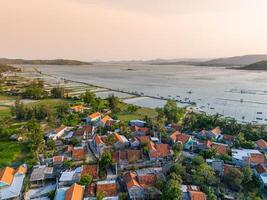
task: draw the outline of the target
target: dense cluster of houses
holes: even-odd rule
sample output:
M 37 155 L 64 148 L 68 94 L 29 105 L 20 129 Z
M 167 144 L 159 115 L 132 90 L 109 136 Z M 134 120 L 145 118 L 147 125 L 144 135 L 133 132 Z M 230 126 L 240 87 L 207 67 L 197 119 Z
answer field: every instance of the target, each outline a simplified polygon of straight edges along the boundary
M 161 192 L 155 186 L 158 179 L 166 179 L 166 173 L 168 168 L 173 162 L 173 154 L 172 146 L 176 143 L 183 144 L 183 155 L 191 157 L 197 155 L 196 151 L 208 149 L 213 149 L 219 154 L 228 154 L 232 156 L 232 163 L 226 163 L 222 160 L 218 159 L 207 159 L 206 162 L 217 172 L 222 176 L 231 168 L 239 168 L 245 165 L 250 165 L 263 187 L 267 187 L 267 169 L 266 160 L 267 142 L 263 140 L 256 141 L 257 149 L 231 149 L 234 140 L 233 136 L 223 134 L 219 127 L 209 130 L 203 130 L 197 133 L 183 133 L 180 128 L 174 125 L 170 125 L 166 128 L 170 133 L 168 142 L 163 143 L 160 137 L 150 135 L 151 130 L 146 126 L 146 122 L 141 120 L 133 120 L 129 122 L 129 127 L 131 131 L 131 137 L 127 137 L 119 129 L 114 131 L 106 131 L 104 135 L 98 130 L 120 122 L 113 119 L 108 115 L 97 112 L 91 114 L 84 118 L 78 127 L 71 127 L 61 126 L 47 133 L 46 138 L 56 140 L 57 154 L 49 158 L 40 158 L 39 165 L 34 166 L 32 170 L 28 173 L 30 185 L 30 189 L 24 194 L 24 199 L 49 199 L 48 197 L 51 192 L 55 191 L 54 200 L 64 200 L 96 199 L 97 195 L 102 194 L 105 200 L 114 200 L 119 199 L 120 193 L 126 193 L 128 199 L 159 199 Z M 16 169 L 8 167 L 0 170 L 0 199 L 19 199 L 22 193 L 28 166 L 23 165 Z M 183 199 L 190 200 L 207 200 L 206 194 L 201 191 L 198 186 L 190 185 L 182 185 Z M 109 151 L 112 156 L 113 164 L 106 169 L 106 174 L 101 173 L 98 162 L 102 155 Z M 88 185 L 81 185 L 80 181 L 84 174 L 92 176 L 92 182 Z M 74 112 L 84 112 L 83 106 L 74 106 L 71 111 Z M 78 144 L 72 145 L 68 142 L 75 138 Z M 72 162 L 72 166 L 67 164 Z

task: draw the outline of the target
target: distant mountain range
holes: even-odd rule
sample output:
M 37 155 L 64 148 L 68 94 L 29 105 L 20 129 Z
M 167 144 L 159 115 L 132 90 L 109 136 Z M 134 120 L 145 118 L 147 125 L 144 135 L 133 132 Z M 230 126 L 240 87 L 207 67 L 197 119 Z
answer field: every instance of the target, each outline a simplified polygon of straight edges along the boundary
M 267 60 L 262 61 L 258 62 L 239 68 L 239 69 L 246 70 L 260 70 L 267 71 Z
M 188 65 L 207 66 L 222 66 L 226 67 L 228 66 L 230 67 L 235 66 L 239 66 L 241 67 L 249 65 L 254 63 L 259 62 L 263 60 L 267 60 L 267 55 L 243 55 L 245 56 L 240 56 L 223 58 L 211 59 L 213 60 L 200 61 L 196 59 L 181 60 L 177 61 L 169 60 L 162 60 L 153 62 L 150 62 L 150 64 L 155 65 L 181 65 L 179 64 Z
M 16 59 L 0 58 L 0 63 L 3 64 L 28 64 L 45 65 L 88 65 L 92 63 L 80 61 L 74 60 L 61 59 L 47 60 L 30 60 L 20 59 Z

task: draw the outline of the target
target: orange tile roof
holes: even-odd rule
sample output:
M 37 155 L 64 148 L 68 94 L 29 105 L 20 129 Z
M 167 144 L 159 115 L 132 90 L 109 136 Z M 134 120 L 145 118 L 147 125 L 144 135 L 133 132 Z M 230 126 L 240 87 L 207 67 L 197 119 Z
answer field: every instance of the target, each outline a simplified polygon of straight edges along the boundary
M 84 196 L 87 197 L 95 197 L 96 195 L 96 184 L 95 183 L 91 183 L 88 187 L 87 185 L 84 192 Z
M 177 141 L 177 136 L 183 133 L 179 132 L 181 131 L 176 131 L 170 135 L 170 137 L 173 141 Z
M 223 166 L 223 170 L 224 174 L 226 174 L 231 170 L 229 169 L 234 169 L 235 168 L 240 169 L 236 167 L 231 165 L 225 164 Z
M 101 113 L 97 112 L 94 113 L 88 116 L 91 118 L 92 119 L 102 116 L 101 115 Z
M 213 141 L 208 140 L 204 142 L 204 146 L 207 148 L 211 148 L 213 143 L 211 142 Z
M 101 144 L 105 144 L 104 143 L 100 136 L 96 134 L 94 138 L 95 142 L 97 145 Z
M 122 142 L 123 142 L 123 140 L 119 134 L 118 133 L 114 133 L 114 136 L 117 141 Z
M 68 189 L 66 193 L 65 200 L 81 200 L 83 199 L 83 195 L 84 189 L 82 186 L 75 183 L 76 184 L 74 184 Z
M 112 196 L 116 196 L 118 194 L 117 187 L 116 183 L 108 183 L 104 184 L 97 184 L 97 190 L 96 188 L 97 193 L 99 192 L 103 192 L 104 196 L 107 197 Z
M 262 149 L 262 150 L 267 148 L 267 142 L 265 140 L 261 139 L 255 142 L 257 146 L 261 149 Z
M 204 193 L 200 191 L 189 191 L 189 192 L 191 199 L 192 200 L 206 200 L 206 196 L 205 193 Z
M 210 131 L 215 135 L 220 135 L 221 134 L 221 130 L 220 127 L 217 127 L 212 130 Z
M 83 165 L 82 168 L 82 175 L 87 174 L 91 175 L 93 178 L 93 179 L 97 179 L 98 177 L 98 165 Z
M 7 167 L 1 170 L 0 171 L 0 182 L 2 182 L 8 185 L 11 185 L 13 180 L 15 171 L 14 169 L 10 167 Z
M 72 159 L 76 161 L 81 160 L 83 160 L 85 158 L 86 152 L 84 148 L 73 148 L 72 153 Z
M 20 166 L 16 169 L 16 173 L 22 174 L 26 174 L 27 170 L 27 168 L 21 165 L 22 166 Z
M 129 161 L 127 162 L 132 162 L 137 161 L 142 159 L 142 151 L 140 150 L 129 150 L 125 151 L 119 151 L 113 152 L 112 157 L 114 162 L 119 162 L 125 160 Z
M 137 131 L 145 133 L 149 131 L 149 128 L 145 127 L 131 126 L 130 129 L 132 132 L 137 132 Z
M 110 116 L 107 115 L 101 119 L 101 122 L 104 124 L 106 124 L 108 121 L 113 120 Z
M 138 136 L 137 139 L 142 143 L 149 143 L 150 141 L 150 136 Z
M 70 108 L 76 111 L 81 111 L 85 108 L 84 107 L 83 105 L 75 105 L 77 106 L 73 106 Z

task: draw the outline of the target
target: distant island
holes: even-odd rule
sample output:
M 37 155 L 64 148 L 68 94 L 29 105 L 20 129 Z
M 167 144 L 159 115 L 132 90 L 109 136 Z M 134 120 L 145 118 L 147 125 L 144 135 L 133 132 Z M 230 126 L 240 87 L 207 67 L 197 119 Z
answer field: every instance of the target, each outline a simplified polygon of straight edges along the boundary
M 72 60 L 62 59 L 44 60 L 34 60 L 18 59 L 0 58 L 0 64 L 26 64 L 43 65 L 89 65 L 92 63 L 82 61 Z
M 242 67 L 237 69 L 246 70 L 260 70 L 267 71 L 267 60 L 265 60 L 263 61 L 258 62 Z

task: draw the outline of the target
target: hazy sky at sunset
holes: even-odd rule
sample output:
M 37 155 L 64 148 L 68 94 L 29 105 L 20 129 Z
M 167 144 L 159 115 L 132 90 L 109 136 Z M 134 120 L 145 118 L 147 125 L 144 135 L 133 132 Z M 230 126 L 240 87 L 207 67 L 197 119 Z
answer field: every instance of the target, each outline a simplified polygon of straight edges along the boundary
M 0 0 L 0 57 L 21 58 L 64 58 L 86 60 L 92 60 L 99 59 L 104 60 L 137 59 L 200 57 L 216 57 L 249 54 L 267 54 L 267 0 Z

